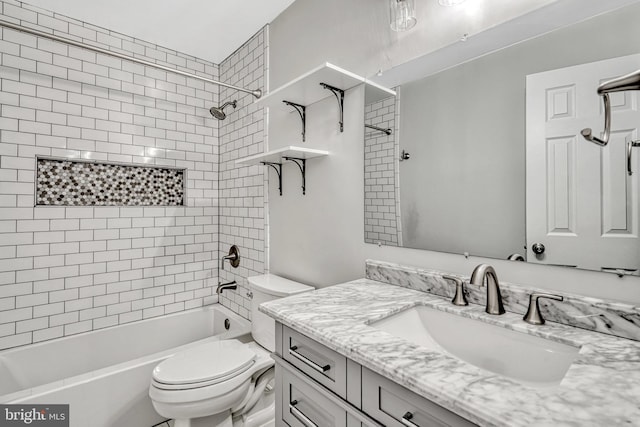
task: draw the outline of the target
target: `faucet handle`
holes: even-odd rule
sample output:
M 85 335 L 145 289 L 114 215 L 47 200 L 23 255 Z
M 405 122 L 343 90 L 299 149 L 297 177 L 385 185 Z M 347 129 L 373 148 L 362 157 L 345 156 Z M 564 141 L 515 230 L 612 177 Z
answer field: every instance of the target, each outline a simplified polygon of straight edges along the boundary
M 551 299 L 559 301 L 563 301 L 564 298 L 560 295 L 544 293 L 539 293 L 535 292 L 530 295 L 528 310 L 523 319 L 525 322 L 536 325 L 541 325 L 545 323 L 545 319 L 541 316 L 538 301 L 539 298 L 544 298 Z
M 455 294 L 452 300 L 452 304 L 459 306 L 467 306 L 468 302 L 464 293 L 464 282 L 460 278 L 452 276 L 446 275 L 441 276 L 445 279 L 455 282 L 456 286 Z
M 225 260 L 229 260 L 232 267 L 237 268 L 240 264 L 240 256 L 239 249 L 237 245 L 232 245 L 229 250 L 228 255 L 222 256 L 220 264 L 220 269 L 224 271 L 224 262 Z

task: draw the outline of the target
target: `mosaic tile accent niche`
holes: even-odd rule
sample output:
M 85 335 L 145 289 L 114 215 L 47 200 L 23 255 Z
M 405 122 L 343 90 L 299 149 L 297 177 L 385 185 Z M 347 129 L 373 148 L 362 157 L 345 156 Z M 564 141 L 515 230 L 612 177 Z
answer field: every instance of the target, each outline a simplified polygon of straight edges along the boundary
M 65 160 L 37 158 L 36 205 L 71 206 L 179 206 L 184 205 L 184 169 L 136 166 L 73 160 Z

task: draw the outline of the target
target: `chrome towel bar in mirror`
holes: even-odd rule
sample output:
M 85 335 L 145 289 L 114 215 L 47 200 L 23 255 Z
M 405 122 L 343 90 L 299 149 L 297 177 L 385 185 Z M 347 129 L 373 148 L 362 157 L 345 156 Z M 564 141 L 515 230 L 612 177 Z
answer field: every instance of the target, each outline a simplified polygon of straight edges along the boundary
M 599 94 L 603 97 L 605 118 L 605 127 L 602 139 L 593 136 L 591 128 L 586 128 L 581 131 L 582 136 L 587 140 L 602 146 L 608 145 L 611 128 L 611 110 L 609 93 L 631 90 L 640 90 L 640 70 L 636 71 L 631 73 L 603 83 L 598 87 L 597 92 Z

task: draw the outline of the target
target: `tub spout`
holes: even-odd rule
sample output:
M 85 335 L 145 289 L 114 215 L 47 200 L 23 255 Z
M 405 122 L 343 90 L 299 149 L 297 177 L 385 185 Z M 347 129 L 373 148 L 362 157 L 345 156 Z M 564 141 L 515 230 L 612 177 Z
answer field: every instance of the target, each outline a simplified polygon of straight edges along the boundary
M 235 280 L 227 283 L 221 283 L 220 281 L 216 289 L 216 293 L 219 295 L 225 290 L 233 290 L 237 289 L 237 285 Z

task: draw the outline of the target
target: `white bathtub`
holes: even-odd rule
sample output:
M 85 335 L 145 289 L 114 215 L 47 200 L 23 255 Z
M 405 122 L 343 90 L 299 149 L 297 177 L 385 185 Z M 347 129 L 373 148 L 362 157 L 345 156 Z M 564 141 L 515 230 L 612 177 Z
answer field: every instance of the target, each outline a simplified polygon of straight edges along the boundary
M 0 352 L 0 403 L 66 404 L 70 404 L 70 427 L 149 427 L 163 420 L 154 410 L 147 394 L 152 370 L 159 362 L 180 350 L 211 340 L 241 337 L 244 341 L 249 338 L 250 323 L 219 304 L 137 322 Z M 225 329 L 225 319 L 230 319 L 230 330 Z

